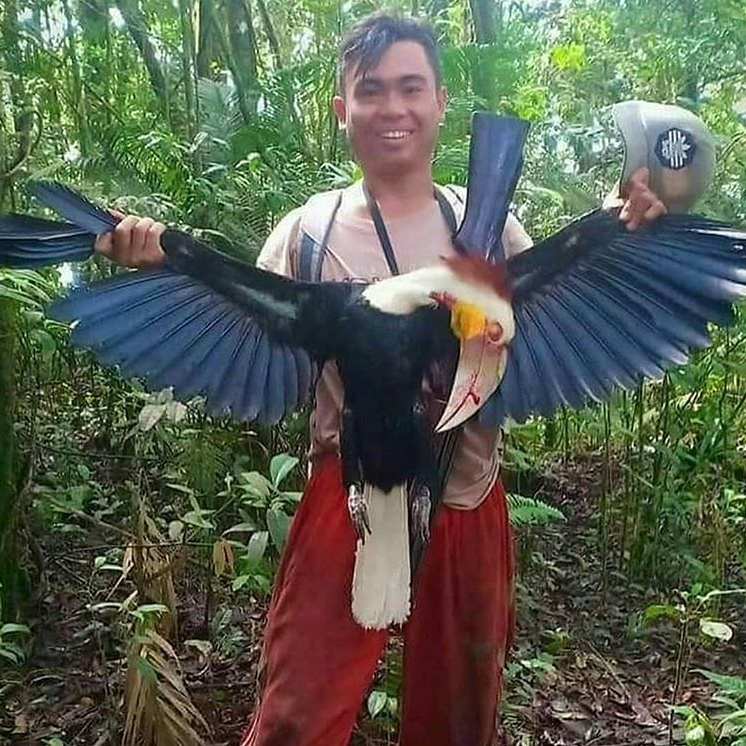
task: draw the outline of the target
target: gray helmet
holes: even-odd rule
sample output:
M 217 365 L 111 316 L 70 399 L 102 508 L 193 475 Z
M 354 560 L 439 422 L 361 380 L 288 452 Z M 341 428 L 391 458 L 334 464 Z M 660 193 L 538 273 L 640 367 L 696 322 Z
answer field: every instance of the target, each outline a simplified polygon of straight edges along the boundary
M 646 167 L 650 173 L 650 187 L 666 205 L 671 212 L 687 212 L 703 195 L 711 184 L 715 166 L 715 150 L 714 141 L 708 129 L 696 115 L 681 107 L 635 100 L 615 104 L 612 108 L 613 117 L 623 137 L 625 148 L 625 159 L 621 179 L 623 184 L 637 168 Z

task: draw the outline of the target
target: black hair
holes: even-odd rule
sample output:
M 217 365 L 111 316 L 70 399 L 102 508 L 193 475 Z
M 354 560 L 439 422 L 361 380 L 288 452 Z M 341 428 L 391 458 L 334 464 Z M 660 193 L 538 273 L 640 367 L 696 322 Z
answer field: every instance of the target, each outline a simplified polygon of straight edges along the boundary
M 397 14 L 387 11 L 380 11 L 366 16 L 355 24 L 345 36 L 340 46 L 337 67 L 337 84 L 339 93 L 343 94 L 346 73 L 355 65 L 359 75 L 364 75 L 370 68 L 375 66 L 391 45 L 400 41 L 414 41 L 422 46 L 435 76 L 436 85 L 440 85 L 442 77 L 438 44 L 433 29 L 427 22 L 411 17 Z

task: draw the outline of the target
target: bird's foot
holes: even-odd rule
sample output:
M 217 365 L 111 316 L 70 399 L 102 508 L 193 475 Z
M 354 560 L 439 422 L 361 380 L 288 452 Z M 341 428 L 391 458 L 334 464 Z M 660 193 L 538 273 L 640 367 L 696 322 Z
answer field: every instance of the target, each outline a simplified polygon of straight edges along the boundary
M 416 485 L 411 494 L 410 511 L 413 535 L 419 538 L 423 543 L 427 543 L 430 538 L 430 524 L 431 502 L 430 491 L 428 487 L 422 484 Z
M 349 487 L 348 496 L 348 510 L 358 538 L 365 544 L 366 533 L 371 533 L 367 504 L 362 488 L 359 484 L 353 484 Z

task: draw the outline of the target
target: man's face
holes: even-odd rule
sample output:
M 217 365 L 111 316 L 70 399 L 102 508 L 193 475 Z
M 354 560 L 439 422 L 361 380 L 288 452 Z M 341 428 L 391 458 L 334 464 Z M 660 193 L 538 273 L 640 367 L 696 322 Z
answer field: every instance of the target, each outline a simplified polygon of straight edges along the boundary
M 346 73 L 344 96 L 336 96 L 333 102 L 335 112 L 340 122 L 344 124 L 353 150 L 364 172 L 393 173 L 429 166 L 436 143 L 439 123 L 443 117 L 445 106 L 445 90 L 436 85 L 434 72 L 421 45 L 413 40 L 392 43 L 377 65 L 369 69 L 364 76 L 358 76 L 356 67 Z

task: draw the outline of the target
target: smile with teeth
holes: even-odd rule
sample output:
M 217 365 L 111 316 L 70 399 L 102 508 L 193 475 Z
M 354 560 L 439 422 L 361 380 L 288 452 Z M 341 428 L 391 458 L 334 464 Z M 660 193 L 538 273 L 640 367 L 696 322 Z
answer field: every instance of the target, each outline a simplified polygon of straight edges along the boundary
M 405 138 L 412 134 L 412 132 L 407 130 L 393 130 L 384 132 L 380 135 L 383 139 L 390 140 L 400 140 Z

